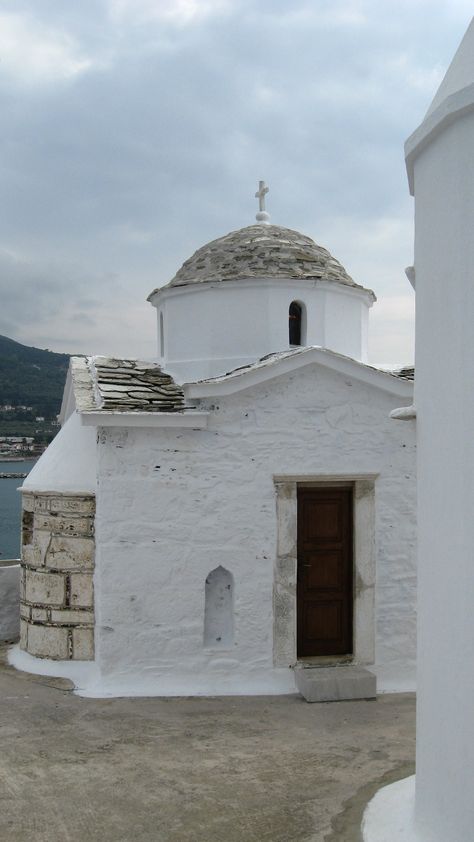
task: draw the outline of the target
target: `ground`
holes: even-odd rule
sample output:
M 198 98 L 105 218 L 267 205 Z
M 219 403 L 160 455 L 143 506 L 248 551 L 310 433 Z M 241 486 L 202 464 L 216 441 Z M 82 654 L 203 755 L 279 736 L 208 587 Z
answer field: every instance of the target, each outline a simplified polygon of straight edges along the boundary
M 357 842 L 364 805 L 381 785 L 413 773 L 414 747 L 414 698 L 413 694 L 386 695 L 374 700 L 309 705 L 297 696 L 170 699 L 147 698 L 99 700 L 80 698 L 72 693 L 69 681 L 19 673 L 2 661 L 0 669 L 0 839 L 4 842 L 19 842 L 32 837 L 37 842 L 230 842 Z

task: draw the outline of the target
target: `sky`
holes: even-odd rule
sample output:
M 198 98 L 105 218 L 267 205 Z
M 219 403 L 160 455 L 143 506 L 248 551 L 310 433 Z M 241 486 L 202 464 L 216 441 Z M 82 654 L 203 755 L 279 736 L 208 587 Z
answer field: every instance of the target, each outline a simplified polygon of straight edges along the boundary
M 152 358 L 157 355 L 155 311 L 145 299 L 151 290 L 168 282 L 184 261 L 202 244 L 253 222 L 258 208 L 254 196 L 260 178 L 268 183 L 267 209 L 273 223 L 303 232 L 331 251 L 357 282 L 375 290 L 378 300 L 371 311 L 370 360 L 382 364 L 406 364 L 413 360 L 414 296 L 403 270 L 413 262 L 413 200 L 408 194 L 402 143 L 420 123 L 471 18 L 473 7 L 468 0 L 149 0 L 0 0 L 0 333 L 29 345 L 72 353 L 104 353 Z

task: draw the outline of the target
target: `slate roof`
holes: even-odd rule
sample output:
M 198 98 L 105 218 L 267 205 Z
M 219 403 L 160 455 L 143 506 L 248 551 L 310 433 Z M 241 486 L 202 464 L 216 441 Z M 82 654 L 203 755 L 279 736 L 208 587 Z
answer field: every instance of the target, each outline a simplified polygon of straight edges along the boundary
M 393 374 L 398 377 L 409 380 L 414 380 L 415 372 L 414 367 L 407 366 L 391 372 Z
M 303 346 L 279 352 L 274 352 L 263 356 L 254 362 L 238 367 L 221 375 L 196 381 L 197 384 L 204 383 L 220 382 L 238 377 L 247 372 L 263 368 L 271 367 L 286 359 L 307 355 L 315 350 L 323 352 L 328 358 L 338 358 L 355 363 L 362 368 L 391 377 L 413 381 L 414 379 L 414 367 L 404 367 L 397 369 L 380 368 L 376 366 L 361 362 L 352 358 L 321 346 Z
M 165 412 L 182 412 L 185 408 L 183 389 L 176 384 L 171 376 L 162 371 L 159 365 L 153 362 L 127 359 L 96 356 L 94 357 L 71 357 L 71 372 L 77 409 L 81 412 L 148 412 L 152 413 Z
M 210 282 L 234 280 L 249 278 L 284 278 L 332 281 L 363 290 L 362 286 L 354 282 L 340 262 L 333 257 L 328 250 L 317 244 L 309 237 L 293 230 L 274 225 L 256 224 L 229 233 L 201 247 L 185 262 L 165 288 Z M 366 290 L 375 299 L 375 294 L 370 290 Z M 155 290 L 150 294 L 150 298 L 159 290 Z
M 71 374 L 76 407 L 79 412 L 138 413 L 174 413 L 192 411 L 195 406 L 186 406 L 183 388 L 176 383 L 171 376 L 163 371 L 158 364 L 149 361 L 96 356 L 92 357 L 71 357 Z M 269 354 L 251 364 L 237 368 L 225 374 L 199 382 L 204 383 L 217 383 L 227 380 L 232 380 L 245 372 L 274 365 L 287 358 L 304 355 L 314 350 L 324 351 L 327 356 L 354 361 L 347 357 L 325 349 L 303 348 Z M 414 380 L 414 371 L 413 367 L 405 367 L 395 371 L 385 371 L 369 365 L 358 363 L 363 368 L 399 379 Z

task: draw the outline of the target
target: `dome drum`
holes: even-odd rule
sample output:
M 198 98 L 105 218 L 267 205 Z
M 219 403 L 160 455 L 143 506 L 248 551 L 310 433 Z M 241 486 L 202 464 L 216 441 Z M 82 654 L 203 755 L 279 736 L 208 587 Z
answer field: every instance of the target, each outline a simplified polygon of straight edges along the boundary
M 159 361 L 180 383 L 220 375 L 240 366 L 250 364 L 266 354 L 285 350 L 294 345 L 295 332 L 290 334 L 290 318 L 296 303 L 301 309 L 301 321 L 297 344 L 322 346 L 362 361 L 367 359 L 368 312 L 375 298 L 374 294 L 355 283 L 342 266 L 330 253 L 302 234 L 272 225 L 253 225 L 227 235 L 199 249 L 180 269 L 169 284 L 152 292 L 148 299 L 157 309 Z

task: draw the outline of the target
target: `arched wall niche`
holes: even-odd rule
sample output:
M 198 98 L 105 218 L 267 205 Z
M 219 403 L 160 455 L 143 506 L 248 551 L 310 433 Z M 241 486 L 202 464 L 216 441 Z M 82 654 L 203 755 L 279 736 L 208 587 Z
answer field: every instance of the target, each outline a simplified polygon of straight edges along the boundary
M 219 566 L 208 574 L 205 581 L 204 643 L 204 648 L 228 648 L 232 646 L 234 641 L 234 582 L 232 574 L 222 566 Z
M 294 300 L 290 303 L 288 316 L 289 320 L 289 346 L 301 346 L 306 344 L 306 308 L 303 302 Z

